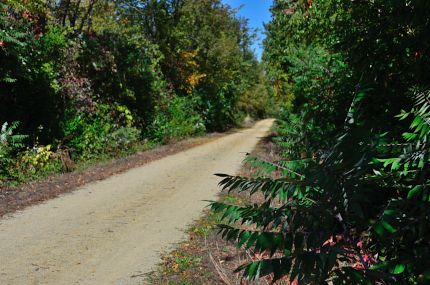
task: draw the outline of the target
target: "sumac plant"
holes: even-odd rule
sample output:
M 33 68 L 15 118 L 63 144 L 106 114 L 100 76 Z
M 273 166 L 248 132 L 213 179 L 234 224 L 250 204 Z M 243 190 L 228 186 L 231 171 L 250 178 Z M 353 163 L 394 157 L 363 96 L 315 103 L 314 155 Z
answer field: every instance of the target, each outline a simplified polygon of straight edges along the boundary
M 415 106 L 410 112 L 403 111 L 399 116 L 401 120 L 411 120 L 409 130 L 400 138 L 390 137 L 390 134 L 371 132 L 359 119 L 353 120 L 357 112 L 352 112 L 359 106 L 353 106 L 344 127 L 344 132 L 329 151 L 307 160 L 267 162 L 254 157 L 247 157 L 246 162 L 259 169 L 260 176 L 252 178 L 218 174 L 222 178 L 220 185 L 223 190 L 250 194 L 263 193 L 264 203 L 240 205 L 217 202 L 210 203 L 212 210 L 222 215 L 223 224 L 219 225 L 219 230 L 223 237 L 254 253 L 252 261 L 239 267 L 236 271 L 242 271 L 244 279 L 268 278 L 273 283 L 281 281 L 296 284 L 430 284 L 430 197 L 429 178 L 430 164 L 428 139 L 430 132 L 430 92 L 417 92 Z

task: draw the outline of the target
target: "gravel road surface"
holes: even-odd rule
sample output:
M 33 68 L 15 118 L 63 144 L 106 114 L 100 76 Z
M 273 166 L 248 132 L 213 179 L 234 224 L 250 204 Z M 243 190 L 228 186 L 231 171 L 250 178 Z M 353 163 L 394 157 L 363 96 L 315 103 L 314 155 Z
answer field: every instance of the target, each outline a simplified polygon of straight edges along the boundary
M 160 253 L 168 250 L 186 237 L 184 229 L 201 215 L 203 208 L 208 204 L 202 200 L 216 199 L 218 191 L 217 184 L 219 180 L 213 173 L 234 173 L 238 170 L 246 152 L 251 152 L 260 138 L 264 136 L 272 124 L 274 120 L 262 120 L 252 127 L 177 154 L 169 156 L 99 182 L 88 184 L 71 193 L 0 219 L 0 285 L 65 284 L 143 284 L 144 273 L 151 271 L 160 260 Z

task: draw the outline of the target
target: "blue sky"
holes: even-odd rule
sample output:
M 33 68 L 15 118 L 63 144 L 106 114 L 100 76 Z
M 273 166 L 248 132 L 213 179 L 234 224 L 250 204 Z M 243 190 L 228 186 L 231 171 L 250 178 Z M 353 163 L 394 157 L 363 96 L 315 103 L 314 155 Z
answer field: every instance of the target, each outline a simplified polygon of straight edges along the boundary
M 238 8 L 242 5 L 244 6 L 240 9 L 238 13 L 239 15 L 249 19 L 249 25 L 253 28 L 258 28 L 258 40 L 253 44 L 253 48 L 255 49 L 257 56 L 260 60 L 263 49 L 261 45 L 264 38 L 264 28 L 263 23 L 270 21 L 270 13 L 269 9 L 272 3 L 272 0 L 221 0 L 225 3 L 229 5 L 234 8 Z

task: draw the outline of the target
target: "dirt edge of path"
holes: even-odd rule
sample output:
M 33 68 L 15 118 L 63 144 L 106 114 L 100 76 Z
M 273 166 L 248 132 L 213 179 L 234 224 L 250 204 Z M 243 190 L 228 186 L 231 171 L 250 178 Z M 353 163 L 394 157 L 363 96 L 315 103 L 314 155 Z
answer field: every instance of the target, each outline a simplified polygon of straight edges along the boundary
M 26 183 L 17 187 L 6 187 L 0 188 L 0 218 L 4 216 L 26 208 L 33 205 L 38 204 L 57 197 L 62 194 L 71 192 L 85 184 L 105 179 L 111 176 L 148 163 L 212 141 L 233 132 L 233 131 L 225 133 L 212 133 L 204 136 L 186 139 L 175 143 L 160 146 L 153 149 L 134 154 L 121 158 L 112 159 L 104 162 L 98 163 L 83 170 L 49 176 L 39 181 L 35 181 Z
M 202 214 L 201 218 L 195 221 L 186 231 L 187 235 L 187 239 L 175 245 L 174 249 L 163 253 L 162 256 L 162 261 L 155 270 L 145 275 L 146 279 L 143 285 L 161 285 L 170 284 L 193 285 L 228 284 L 226 285 L 239 284 L 249 284 L 258 285 L 269 284 L 267 280 L 257 280 L 247 283 L 243 283 L 241 276 L 242 272 L 238 273 L 233 272 L 240 266 L 252 259 L 249 253 L 242 248 L 238 248 L 236 244 L 232 242 L 224 240 L 218 233 L 217 226 L 220 222 L 220 216 L 213 213 L 207 208 Z M 271 132 L 264 136 L 259 142 L 250 154 L 271 162 L 280 159 L 280 149 L 273 141 L 273 137 L 277 136 L 276 132 Z M 245 194 L 225 193 L 220 190 L 219 195 L 219 200 L 225 202 L 238 204 L 259 203 L 264 201 L 264 197 L 255 194 L 252 198 Z M 255 169 L 248 165 L 242 165 L 241 169 L 235 174 L 247 177 L 253 176 Z

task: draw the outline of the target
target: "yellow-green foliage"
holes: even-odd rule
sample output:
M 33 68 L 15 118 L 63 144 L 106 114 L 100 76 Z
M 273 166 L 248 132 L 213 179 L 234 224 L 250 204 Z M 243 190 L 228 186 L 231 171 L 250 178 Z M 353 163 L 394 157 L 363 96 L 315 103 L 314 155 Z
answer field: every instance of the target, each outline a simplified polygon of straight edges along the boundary
M 126 122 L 127 127 L 131 127 L 133 123 L 134 119 L 133 116 L 131 112 L 127 106 L 119 105 L 116 109 L 124 118 Z
M 46 146 L 37 146 L 31 149 L 27 149 L 23 154 L 20 159 L 20 164 L 33 171 L 44 168 L 46 166 L 51 162 L 57 158 L 55 154 L 52 150 L 51 144 Z

